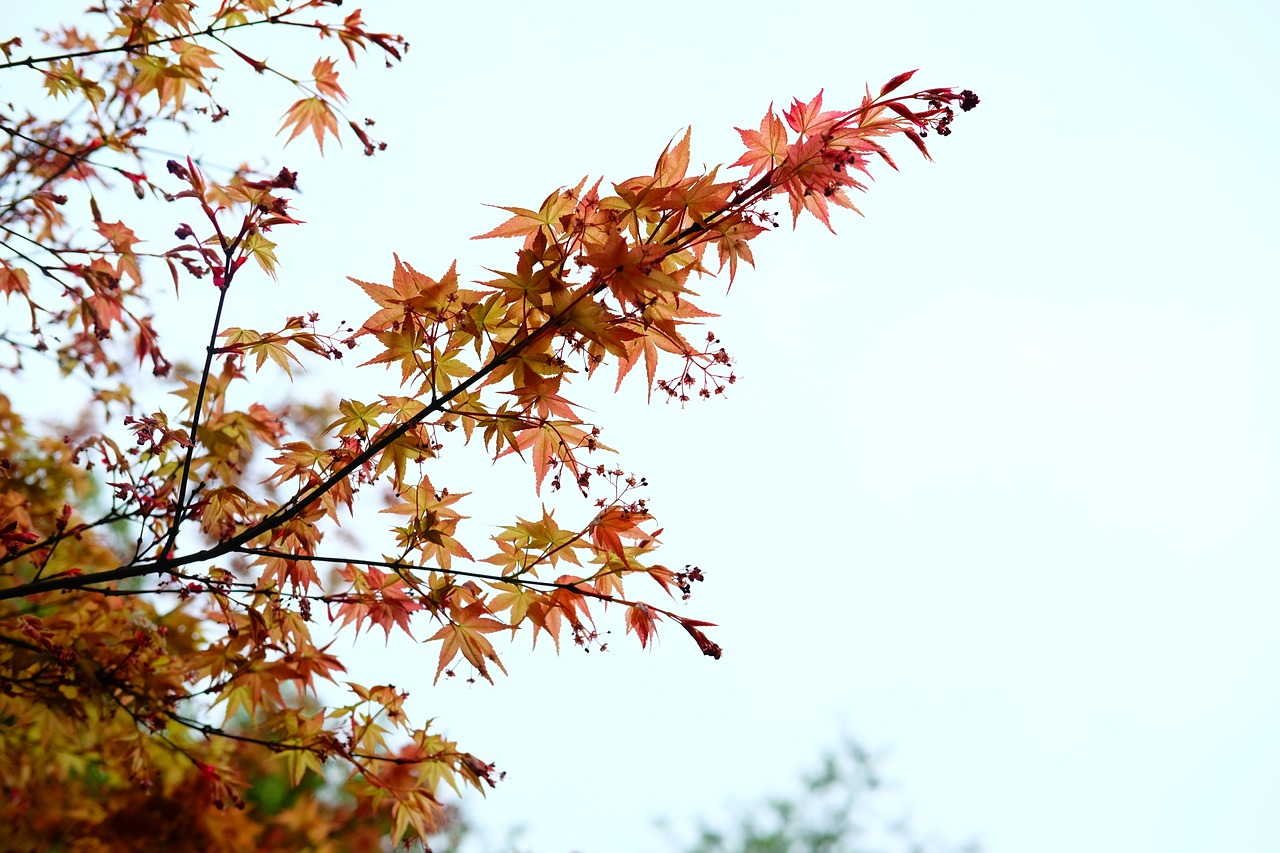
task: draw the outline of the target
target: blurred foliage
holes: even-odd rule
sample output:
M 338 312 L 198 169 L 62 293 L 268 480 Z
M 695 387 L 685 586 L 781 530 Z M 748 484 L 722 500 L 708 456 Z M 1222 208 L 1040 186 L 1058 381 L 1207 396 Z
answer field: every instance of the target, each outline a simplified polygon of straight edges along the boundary
M 977 843 L 957 845 L 920 837 L 904 814 L 893 787 L 885 783 L 877 767 L 878 759 L 856 741 L 846 740 L 838 749 L 824 755 L 819 770 L 804 777 L 799 795 L 771 798 L 756 805 L 730 823 L 727 830 L 702 821 L 697 840 L 689 846 L 679 845 L 688 853 L 979 853 Z

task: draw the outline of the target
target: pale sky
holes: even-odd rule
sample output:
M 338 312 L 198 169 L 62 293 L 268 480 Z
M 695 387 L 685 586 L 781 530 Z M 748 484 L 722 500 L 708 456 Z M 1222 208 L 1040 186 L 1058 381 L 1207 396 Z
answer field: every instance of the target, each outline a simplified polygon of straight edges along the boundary
M 522 848 L 547 853 L 636 853 L 664 848 L 655 819 L 682 826 L 793 788 L 795 778 L 847 732 L 882 751 L 922 830 L 998 853 L 1269 851 L 1280 849 L 1280 711 L 1278 577 L 1280 311 L 1275 108 L 1280 10 L 1271 2 L 964 3 L 651 3 L 365 4 L 370 24 L 407 33 L 413 46 L 403 67 L 343 73 L 356 116 L 372 115 L 390 150 L 368 162 L 352 144 L 319 161 L 302 139 L 281 153 L 270 137 L 291 93 L 263 95 L 266 133 L 256 134 L 254 104 L 231 101 L 232 118 L 195 144 L 200 152 L 259 152 L 300 172 L 302 228 L 279 239 L 282 279 L 232 300 L 227 324 L 252 326 L 315 307 L 329 320 L 360 320 L 372 309 L 343 276 L 387 280 L 393 251 L 429 275 L 457 260 L 464 279 L 487 279 L 482 266 L 505 268 L 516 244 L 467 241 L 505 216 L 481 203 L 534 206 L 556 186 L 647 173 L 668 139 L 692 123 L 695 163 L 731 162 L 741 151 L 734 126 L 755 127 L 766 108 L 825 89 L 829 106 L 854 106 L 864 87 L 916 66 L 919 85 L 971 87 L 983 100 L 923 162 L 907 143 L 860 204 L 866 219 L 841 210 L 834 238 L 813 220 L 755 241 L 757 271 L 702 285 L 740 379 L 726 399 L 690 408 L 646 404 L 639 384 L 611 398 L 609 381 L 569 398 L 590 401 L 622 466 L 648 478 L 669 565 L 697 564 L 708 574 L 687 612 L 714 622 L 724 659 L 708 660 L 676 629 L 644 653 L 615 620 L 607 654 L 514 645 L 498 685 L 431 684 L 437 649 L 362 641 L 351 665 L 352 680 L 410 688 L 412 709 L 509 774 L 498 790 L 466 807 L 492 839 L 523 823 Z M 473 538 L 538 508 L 529 471 L 458 451 L 433 482 L 468 491 Z M 391 391 L 387 375 L 313 374 L 300 388 L 366 398 Z M 587 511 L 565 499 L 566 518 Z

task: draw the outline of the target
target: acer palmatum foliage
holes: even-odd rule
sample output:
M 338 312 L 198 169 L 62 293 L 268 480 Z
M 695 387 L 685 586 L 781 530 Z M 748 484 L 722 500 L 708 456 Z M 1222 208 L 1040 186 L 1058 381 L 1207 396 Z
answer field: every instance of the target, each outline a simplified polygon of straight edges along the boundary
M 138 842 L 174 849 L 374 849 L 386 839 L 426 838 L 448 818 L 437 797 L 442 786 L 494 784 L 495 768 L 405 715 L 403 690 L 348 681 L 342 661 L 312 641 L 312 624 L 414 635 L 437 654 L 436 677 L 492 678 L 504 666 L 492 638 L 520 632 L 602 648 L 594 622 L 609 604 L 644 647 L 664 622 L 685 630 L 705 655 L 721 656 L 702 622 L 678 609 L 703 573 L 655 561 L 659 532 L 636 480 L 606 456 L 599 429 L 570 398 L 572 381 L 608 369 L 619 386 L 640 365 L 638 383 L 680 402 L 719 394 L 735 380 L 729 354 L 702 331 L 692 280 L 753 263 L 750 242 L 776 226 L 765 202 L 785 194 L 794 220 L 809 212 L 830 229 L 831 205 L 846 207 L 873 160 L 893 164 L 884 142 L 901 134 L 925 152 L 924 136 L 948 133 L 956 111 L 977 105 L 972 92 L 938 88 L 902 94 L 909 72 L 847 109 L 825 110 L 821 93 L 740 132 L 747 149 L 731 167 L 690 175 L 690 133 L 661 152 L 652 174 L 555 190 L 536 208 L 504 207 L 511 216 L 481 237 L 518 240 L 511 269 L 464 287 L 454 266 L 434 278 L 396 257 L 386 283 L 353 281 L 374 303 L 367 321 L 325 332 L 304 308 L 265 332 L 232 325 L 242 278 L 278 274 L 274 237 L 298 224 L 290 200 L 297 176 L 289 168 L 215 181 L 193 157 L 154 155 L 143 145 L 148 128 L 162 121 L 191 132 L 224 118 L 213 70 L 234 65 L 302 91 L 282 100 L 287 137 L 353 134 L 368 155 L 383 149 L 362 123 L 342 117 L 338 62 L 324 55 L 297 78 L 236 46 L 237 31 L 254 26 L 317 35 L 351 63 L 365 50 L 398 61 L 408 44 L 318 0 L 279 9 L 263 0 L 225 1 L 209 12 L 191 3 L 116 3 L 99 7 L 84 24 L 53 30 L 36 54 L 14 39 L 0 43 L 6 76 L 37 75 L 48 100 L 0 107 L 0 289 L 8 300 L 0 346 L 13 377 L 43 358 L 91 383 L 93 400 L 81 420 L 53 432 L 36 426 L 22 400 L 0 395 L 0 809 L 16 849 L 111 850 Z M 573 522 L 548 510 L 512 521 L 485 542 L 458 539 L 466 493 L 431 481 L 431 462 L 446 446 L 471 443 L 530 464 L 535 498 L 555 489 L 582 495 Z M 351 354 L 386 388 L 322 414 L 323 401 L 284 412 L 251 402 L 257 372 Z M 216 288 L 204 363 L 188 369 L 168 358 L 152 312 L 158 288 Z M 389 501 L 394 547 L 384 554 L 332 546 L 332 526 L 373 497 Z M 114 213 L 122 185 L 173 221 L 167 251 L 141 253 L 139 235 Z

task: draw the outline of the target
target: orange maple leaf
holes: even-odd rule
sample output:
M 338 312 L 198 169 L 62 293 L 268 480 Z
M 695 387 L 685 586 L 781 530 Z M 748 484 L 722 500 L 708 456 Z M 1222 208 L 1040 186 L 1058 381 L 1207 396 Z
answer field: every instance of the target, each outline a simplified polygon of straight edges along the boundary
M 537 212 L 526 208 L 489 205 L 513 213 L 512 217 L 488 232 L 470 238 L 475 240 L 502 237 L 526 237 L 526 246 L 543 228 L 552 239 L 561 231 L 564 221 L 574 213 L 578 205 L 578 194 L 586 180 L 585 176 L 574 189 L 559 189 L 551 193 L 544 201 Z
M 839 111 L 821 111 L 823 91 L 821 89 L 814 98 L 806 103 L 794 98 L 792 105 L 784 114 L 789 126 L 796 132 L 806 136 L 819 136 L 845 115 Z
M 357 336 L 371 334 L 399 325 L 410 315 L 426 315 L 426 319 L 435 319 L 458 291 L 458 280 L 455 261 L 438 282 L 423 274 L 393 254 L 395 264 L 391 286 L 364 281 L 351 277 L 347 278 L 360 287 L 381 308 L 363 322 Z
M 338 120 L 328 103 L 323 98 L 316 96 L 296 101 L 285 113 L 283 123 L 277 135 L 292 125 L 293 130 L 285 144 L 287 144 L 308 128 L 312 130 L 322 152 L 326 130 L 341 142 L 338 133 Z
M 754 258 L 747 242 L 767 230 L 762 226 L 741 219 L 714 228 L 714 232 L 720 235 L 715 244 L 721 271 L 727 260 L 730 271 L 730 287 L 734 280 L 739 259 L 744 260 L 754 268 Z
M 651 515 L 645 512 L 618 506 L 611 506 L 600 512 L 592 523 L 590 530 L 593 543 L 598 551 L 615 555 L 624 565 L 628 563 L 622 538 L 641 539 L 653 537 L 639 528 L 639 524 L 652 519 Z
M 368 566 L 364 572 L 349 563 L 341 572 L 342 576 L 353 584 L 353 590 L 338 608 L 342 626 L 354 622 L 357 636 L 365 620 L 383 628 L 387 639 L 393 626 L 397 626 L 412 638 L 409 620 L 411 613 L 424 608 L 421 603 L 409 597 L 400 576 L 382 572 L 374 566 Z
M 669 145 L 664 150 L 655 165 L 654 180 L 659 186 L 673 186 L 679 183 L 685 176 L 690 160 L 690 150 L 691 128 L 687 128 L 683 138 L 675 145 L 674 149 Z
M 513 452 L 523 457 L 522 451 L 532 448 L 532 459 L 536 480 L 535 492 L 540 495 L 541 486 L 554 461 L 558 461 L 567 467 L 576 481 L 580 468 L 573 451 L 580 448 L 597 449 L 610 449 L 597 443 L 593 434 L 587 432 L 580 423 L 561 419 L 539 419 L 532 423 L 526 423 L 514 437 L 509 447 L 494 458 L 499 458 Z
M 761 121 L 758 131 L 747 130 L 736 128 L 748 150 L 733 163 L 731 167 L 746 166 L 750 168 L 748 180 L 782 162 L 785 157 L 788 138 L 787 129 L 774 111 L 772 103 Z
M 487 681 L 493 682 L 485 661 L 492 661 L 506 675 L 505 668 L 498 657 L 492 645 L 483 635 L 497 631 L 510 629 L 508 625 L 491 618 L 484 602 L 478 601 L 464 608 L 456 608 L 452 614 L 450 624 L 444 626 L 427 641 L 443 640 L 437 672 L 433 683 L 437 683 L 440 676 L 446 667 L 460 652 Z
M 657 613 L 647 605 L 642 603 L 638 603 L 629 607 L 625 615 L 625 624 L 627 633 L 635 632 L 641 643 L 642 648 L 646 648 L 649 641 L 656 636 L 656 622 L 661 619 L 661 615 Z
M 338 74 L 334 67 L 334 60 L 326 58 L 318 59 L 313 69 L 313 76 L 316 87 L 322 94 L 340 101 L 346 101 L 345 92 L 337 82 Z

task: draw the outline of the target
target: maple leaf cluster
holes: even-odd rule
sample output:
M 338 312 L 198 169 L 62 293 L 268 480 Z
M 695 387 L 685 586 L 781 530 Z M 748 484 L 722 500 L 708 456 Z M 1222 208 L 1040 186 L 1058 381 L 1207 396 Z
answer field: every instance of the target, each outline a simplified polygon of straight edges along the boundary
M 703 572 L 672 569 L 654 559 L 662 531 L 642 493 L 646 482 L 618 466 L 569 387 L 610 365 L 616 390 L 630 376 L 678 403 L 721 395 L 736 379 L 728 351 L 704 329 L 694 282 L 754 262 L 749 243 L 777 225 L 769 201 L 785 193 L 795 222 L 806 211 L 831 229 L 830 204 L 847 208 L 874 158 L 894 166 L 883 141 L 900 133 L 920 147 L 978 101 L 971 92 L 935 88 L 898 96 L 908 72 L 850 110 L 823 110 L 822 93 L 740 133 L 747 150 L 731 167 L 690 174 L 690 132 L 666 147 L 649 175 L 554 190 L 537 208 L 502 207 L 511 216 L 480 237 L 518 240 L 511 268 L 465 286 L 453 265 L 434 278 L 396 256 L 388 283 L 351 280 L 374 304 L 366 321 L 324 331 L 315 312 L 299 311 L 268 332 L 223 324 L 245 275 L 280 276 L 274 236 L 300 225 L 291 205 L 297 174 L 238 172 L 218 182 L 194 156 L 157 161 L 139 142 L 152 122 L 222 121 L 228 113 L 214 100 L 219 57 L 303 90 L 284 112 L 288 141 L 309 131 L 318 145 L 341 132 L 339 71 L 326 56 L 299 80 L 238 49 L 229 39 L 243 27 L 287 25 L 339 40 L 350 61 L 370 47 L 397 61 L 408 45 L 398 36 L 367 30 L 357 10 L 334 23 L 303 20 L 301 13 L 331 14 L 331 0 L 310 0 L 280 10 L 269 0 L 227 1 L 198 23 L 196 3 L 109 2 L 96 11 L 108 24 L 100 37 L 68 27 L 49 33 L 52 55 L 21 58 L 17 39 L 1 43 L 4 73 L 39 73 L 52 104 L 71 103 L 57 118 L 2 111 L 0 289 L 29 330 L 0 332 L 18 377 L 36 357 L 92 382 L 93 398 L 81 421 L 48 435 L 0 393 L 0 810 L 19 847 L 43 848 L 93 838 L 75 849 L 117 849 L 139 835 L 174 849 L 371 849 L 410 837 L 425 840 L 448 820 L 442 789 L 495 784 L 501 774 L 429 727 L 409 721 L 402 689 L 346 681 L 344 664 L 311 634 L 320 618 L 341 630 L 401 632 L 434 648 L 437 680 L 506 672 L 494 639 L 519 634 L 604 650 L 599 620 L 611 609 L 646 648 L 664 623 L 678 625 L 708 657 L 721 657 L 703 622 L 679 610 Z M 432 480 L 431 461 L 472 443 L 497 460 L 527 461 L 541 508 L 478 540 L 464 526 L 467 493 Z M 252 401 L 257 372 L 341 358 L 355 351 L 388 385 L 381 394 L 283 410 Z M 175 287 L 212 286 L 218 296 L 203 364 L 188 367 L 168 359 L 151 310 L 158 265 Z M 139 234 L 101 214 L 121 178 L 139 198 L 171 201 L 176 244 L 159 254 L 138 252 Z M 372 502 L 391 518 L 383 553 L 347 553 L 332 544 L 338 523 Z M 368 154 L 381 149 L 359 122 L 346 122 Z M 88 228 L 68 213 L 73 196 L 91 213 Z M 155 393 L 133 390 L 149 370 Z

